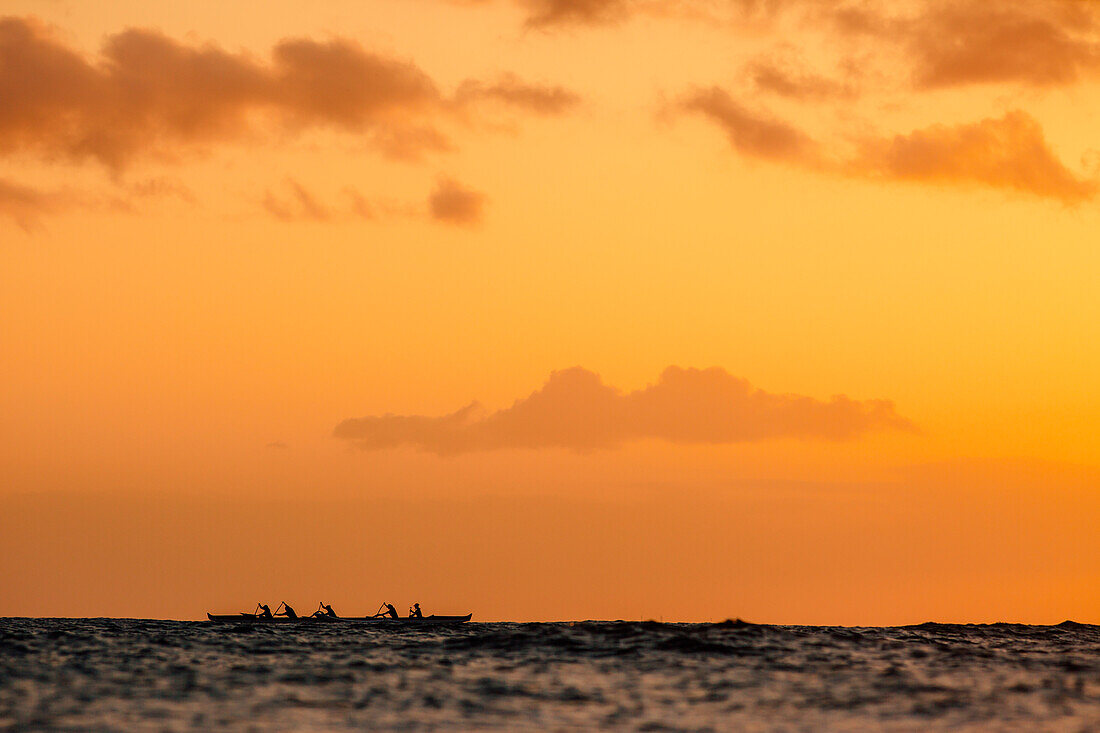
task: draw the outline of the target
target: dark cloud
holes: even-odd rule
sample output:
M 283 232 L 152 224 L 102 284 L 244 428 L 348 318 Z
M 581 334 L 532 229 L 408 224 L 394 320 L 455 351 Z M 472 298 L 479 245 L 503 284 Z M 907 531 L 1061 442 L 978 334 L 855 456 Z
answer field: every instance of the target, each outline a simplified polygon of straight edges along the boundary
M 381 450 L 405 445 L 440 454 L 508 448 L 568 448 L 582 450 L 613 448 L 630 441 L 656 439 L 679 444 L 723 444 L 786 438 L 845 440 L 872 430 L 889 429 L 913 430 L 912 423 L 899 416 L 891 402 L 882 400 L 857 401 L 841 395 L 824 402 L 807 396 L 766 393 L 719 368 L 701 369 L 666 368 L 656 384 L 627 394 L 603 383 L 597 375 L 580 367 L 555 372 L 541 389 L 503 410 L 485 414 L 475 403 L 442 417 L 386 415 L 345 420 L 335 428 L 334 435 L 364 450 Z
M 978 184 L 1057 199 L 1071 205 L 1093 198 L 1097 192 L 1097 181 L 1079 178 L 1057 158 L 1046 142 L 1042 129 L 1036 120 L 1023 111 L 1013 111 L 1004 116 L 956 126 L 938 125 L 890 138 L 864 140 L 858 157 L 850 164 L 853 171 L 889 179 L 933 183 Z
M 432 218 L 441 222 L 463 225 L 473 225 L 481 220 L 486 199 L 484 194 L 467 188 L 451 178 L 441 178 L 429 198 L 429 210 Z
M 977 83 L 1017 82 L 1040 86 L 1069 84 L 1100 69 L 1100 48 L 1096 18 L 1086 3 L 1079 0 L 1003 0 L 989 3 L 932 2 L 914 19 L 884 25 L 885 35 L 905 45 L 913 57 L 915 82 L 922 88 L 935 88 Z
M 838 4 L 817 15 L 826 22 L 821 26 L 835 31 L 834 44 L 853 36 L 877 41 L 882 50 L 898 51 L 914 87 L 925 90 L 983 83 L 1013 83 L 1041 86 L 1068 85 L 1100 70 L 1100 4 L 1092 0 L 999 0 L 995 2 L 958 2 L 954 0 L 926 0 L 910 5 L 881 1 L 852 4 Z
M 412 63 L 375 54 L 344 38 L 323 42 L 290 38 L 275 45 L 267 62 L 245 53 L 231 53 L 212 44 L 188 46 L 155 31 L 132 29 L 107 37 L 96 62 L 90 61 L 34 20 L 10 17 L 0 19 L 0 153 L 35 151 L 48 158 L 94 159 L 118 171 L 139 154 L 172 155 L 177 147 L 244 138 L 257 132 L 261 123 L 276 123 L 287 129 L 331 128 L 365 136 L 388 155 L 410 157 L 451 146 L 439 123 L 486 99 L 542 114 L 564 111 L 574 98 L 564 88 L 528 86 L 511 76 L 493 84 L 467 83 L 465 100 L 447 98 L 429 76 Z
M 139 153 L 170 150 L 175 145 L 243 137 L 251 131 L 257 114 L 270 114 L 291 127 L 326 126 L 373 135 L 386 150 L 403 151 L 441 146 L 443 138 L 431 125 L 430 114 L 443 106 L 440 93 L 431 79 L 411 63 L 380 57 L 349 41 L 286 40 L 275 45 L 269 65 L 248 55 L 230 53 L 212 45 L 189 47 L 152 30 L 128 30 L 109 37 L 102 48 L 100 62 L 91 63 L 35 22 L 17 18 L 0 19 L 0 99 L 0 151 L 35 149 L 51 157 L 92 158 L 118 170 Z
M 754 157 L 805 161 L 815 155 L 815 146 L 812 140 L 800 130 L 786 123 L 761 113 L 751 111 L 739 103 L 727 92 L 717 87 L 697 90 L 684 97 L 680 104 L 681 109 L 703 115 L 723 129 L 731 145 L 740 153 Z

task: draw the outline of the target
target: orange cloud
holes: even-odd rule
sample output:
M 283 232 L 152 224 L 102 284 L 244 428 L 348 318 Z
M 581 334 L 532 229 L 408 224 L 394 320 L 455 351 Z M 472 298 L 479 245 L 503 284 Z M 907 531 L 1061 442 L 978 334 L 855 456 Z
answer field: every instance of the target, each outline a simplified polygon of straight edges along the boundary
M 328 202 L 305 185 L 288 177 L 281 188 L 267 188 L 259 204 L 273 217 L 284 222 L 308 222 L 319 223 L 357 219 L 370 221 L 394 218 L 426 218 L 443 224 L 473 225 L 480 222 L 487 197 L 449 178 L 441 178 L 428 197 L 427 211 L 420 205 L 389 201 L 370 201 L 354 188 L 346 185 Z
M 914 429 L 911 423 L 897 414 L 892 403 L 884 400 L 857 401 L 841 395 L 824 402 L 807 396 L 767 393 L 717 367 L 703 370 L 668 367 L 655 384 L 627 394 L 603 383 L 596 373 L 577 367 L 552 373 L 543 388 L 500 411 L 482 415 L 476 402 L 442 417 L 384 415 L 345 420 L 335 428 L 334 435 L 364 450 L 379 450 L 406 445 L 442 455 L 505 448 L 568 448 L 585 450 L 615 447 L 632 440 L 655 439 L 682 444 L 723 444 L 781 438 L 849 439 L 874 429 Z
M 533 113 L 547 115 L 561 114 L 580 103 L 580 96 L 575 93 L 560 86 L 550 86 L 525 83 L 513 74 L 506 74 L 492 84 L 474 80 L 469 80 L 460 85 L 455 94 L 455 99 L 460 103 L 476 101 L 493 101 L 524 109 Z
M 527 7 L 529 13 L 527 24 L 534 27 L 564 24 L 585 24 L 606 23 L 625 18 L 630 10 L 626 0 L 522 0 L 522 4 Z
M 788 12 L 798 14 L 807 26 L 845 34 L 867 35 L 902 51 L 911 65 L 914 80 L 920 88 L 935 88 L 974 83 L 1017 82 L 1042 86 L 1075 83 L 1085 73 L 1100 70 L 1100 22 L 1094 0 L 999 0 L 995 2 L 958 2 L 954 0 L 922 0 L 913 6 L 879 0 L 852 3 L 839 0 L 513 0 L 527 11 L 526 25 L 537 27 L 608 24 L 639 14 L 661 17 L 696 18 L 734 29 Z M 788 87 L 782 78 L 764 75 L 764 84 L 775 80 L 779 93 Z
M 111 211 L 125 213 L 137 213 L 150 198 L 174 198 L 189 204 L 195 204 L 195 198 L 190 189 L 180 182 L 168 178 L 160 177 L 142 180 L 117 189 L 122 195 L 108 195 L 77 191 L 67 188 L 44 190 L 0 178 L 0 217 L 8 217 L 28 233 L 40 229 L 44 218 L 71 210 Z
M 857 141 L 857 154 L 845 160 L 837 154 L 832 161 L 822 154 L 822 148 L 797 128 L 761 114 L 751 112 L 718 87 L 689 94 L 681 103 L 682 110 L 700 113 L 724 130 L 733 148 L 744 155 L 786 162 L 816 170 L 898 181 L 911 181 L 935 184 L 974 184 L 1017 191 L 1074 204 L 1095 198 L 1099 182 L 1076 175 L 1061 162 L 1048 145 L 1039 122 L 1019 109 L 1000 117 L 951 126 L 938 125 L 891 137 L 865 137 Z
M 429 197 L 429 209 L 431 217 L 437 221 L 455 224 L 468 225 L 476 224 L 481 220 L 486 199 L 484 194 L 467 188 L 452 179 L 442 177 Z
M 290 193 L 289 198 L 280 198 L 269 189 L 265 193 L 262 204 L 266 210 L 278 219 L 285 221 L 305 220 L 324 221 L 331 219 L 332 213 L 329 208 L 320 202 L 314 194 L 309 191 L 301 184 L 290 178 L 287 183 Z
M 760 59 L 748 66 L 748 74 L 757 89 L 794 100 L 807 101 L 841 98 L 852 98 L 858 96 L 858 91 L 853 85 L 840 82 L 781 62 L 775 59 Z
M 381 150 L 395 156 L 414 156 L 425 151 L 447 149 L 450 143 L 436 123 L 484 99 L 544 114 L 564 111 L 572 96 L 563 89 L 528 86 L 510 76 L 493 85 L 468 84 L 464 100 L 446 99 L 433 80 L 413 63 L 371 53 L 352 40 L 341 39 L 319 42 L 303 39 L 285 39 L 274 46 L 267 64 L 246 53 L 230 53 L 212 44 L 197 46 L 183 44 L 155 31 L 131 29 L 108 37 L 95 64 L 53 36 L 49 29 L 31 20 L 9 17 L 0 20 L 0 153 L 29 150 L 51 158 L 94 159 L 118 171 L 139 154 L 170 153 L 174 146 L 239 138 L 255 131 L 258 121 L 274 121 L 292 130 L 319 127 L 332 128 L 366 136 Z
M 818 9 L 839 4 L 840 0 L 817 0 L 811 5 L 802 0 L 512 0 L 527 12 L 525 24 L 531 27 L 547 28 L 553 26 L 580 25 L 600 25 L 625 20 L 637 14 L 644 14 L 657 17 L 673 17 L 705 20 L 726 24 L 733 18 L 750 18 L 774 15 L 793 6 L 804 5 Z M 453 4 L 471 6 L 487 4 L 487 0 L 448 0 Z
M 795 127 L 765 115 L 748 110 L 725 91 L 717 87 L 689 93 L 681 102 L 681 109 L 701 114 L 722 128 L 734 148 L 745 155 L 773 159 L 804 160 L 813 156 L 815 147 L 811 139 Z
M 1040 124 L 1027 114 L 1017 110 L 998 118 L 988 118 L 978 122 L 953 126 L 938 125 L 891 138 L 869 140 L 862 143 L 860 155 L 851 164 L 853 171 L 889 179 L 937 183 L 971 183 L 1024 192 L 1038 196 L 1059 199 L 1071 205 L 1093 198 L 1097 192 L 1097 182 L 1077 177 L 1056 157 L 1046 142 Z
M 53 212 L 67 202 L 67 197 L 61 194 L 43 192 L 27 186 L 0 179 L 0 215 L 9 217 L 25 230 L 30 231 L 39 224 L 41 216 Z
M 1075 82 L 1085 73 L 1100 70 L 1100 45 L 1097 41 L 1098 24 L 1092 10 L 1079 0 L 1048 2 L 1030 0 L 990 3 L 933 2 L 925 12 L 915 20 L 889 26 L 888 34 L 900 37 L 914 56 L 916 81 L 923 89 L 974 83 L 1019 82 L 1034 85 L 1057 85 Z

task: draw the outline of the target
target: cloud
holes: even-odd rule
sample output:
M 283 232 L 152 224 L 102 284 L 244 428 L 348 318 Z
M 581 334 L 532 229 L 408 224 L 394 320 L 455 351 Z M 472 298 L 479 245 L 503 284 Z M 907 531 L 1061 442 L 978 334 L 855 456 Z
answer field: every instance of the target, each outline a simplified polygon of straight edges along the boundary
M 864 140 L 857 158 L 849 164 L 854 172 L 888 179 L 931 183 L 980 184 L 996 188 L 1009 189 L 1075 204 L 1093 198 L 1097 192 L 1097 181 L 1077 177 L 1053 153 L 1046 141 L 1039 123 L 1027 113 L 1017 110 L 1003 116 L 955 126 L 937 125 L 895 137 Z
M 413 63 L 372 53 L 353 41 L 339 38 L 321 42 L 304 39 L 284 39 L 274 46 L 267 62 L 244 52 L 232 53 L 212 44 L 188 45 L 151 30 L 130 29 L 107 37 L 97 59 L 93 62 L 54 36 L 48 28 L 33 20 L 7 17 L 0 20 L 0 154 L 30 150 L 50 159 L 95 160 L 118 172 L 139 155 L 171 156 L 178 148 L 245 138 L 272 122 L 291 132 L 324 127 L 365 136 L 389 156 L 408 157 L 451 148 L 448 138 L 439 128 L 440 121 L 457 118 L 471 105 L 488 99 L 545 115 L 566 109 L 573 97 L 564 88 L 529 86 L 510 76 L 494 84 L 466 83 L 467 99 L 459 101 L 446 97 L 434 81 Z
M 914 425 L 896 413 L 893 403 L 883 400 L 856 401 L 841 395 L 825 401 L 798 395 L 767 393 L 717 367 L 703 370 L 668 367 L 655 384 L 628 394 L 604 384 L 596 373 L 577 367 L 552 373 L 545 386 L 527 397 L 516 401 L 511 407 L 486 414 L 475 403 L 442 417 L 384 415 L 345 420 L 335 427 L 334 436 L 367 451 L 409 446 L 441 455 L 506 448 L 566 448 L 585 450 L 613 448 L 630 441 L 655 439 L 677 444 L 727 444 L 781 438 L 847 440 L 873 430 L 891 429 L 912 430 Z
M 628 0 L 522 0 L 522 4 L 527 8 L 529 14 L 526 22 L 531 27 L 542 27 L 567 24 L 597 24 L 613 22 L 627 17 L 631 9 L 628 4 Z
M 101 51 L 101 60 L 94 64 L 53 37 L 47 28 L 28 20 L 8 17 L 0 21 L 0 111 L 0 152 L 27 149 L 78 160 L 90 158 L 118 170 L 137 154 L 184 144 L 238 138 L 251 132 L 256 114 L 272 114 L 291 129 L 324 126 L 372 135 L 385 150 L 399 152 L 440 146 L 442 137 L 424 118 L 441 106 L 441 94 L 431 79 L 414 65 L 372 54 L 351 41 L 284 40 L 276 45 L 267 65 L 244 53 L 233 54 L 212 45 L 196 46 L 183 45 L 155 31 L 130 29 L 108 37 Z
M 977 83 L 1018 82 L 1037 86 L 1062 85 L 1075 82 L 1085 73 L 1100 70 L 1100 44 L 1097 40 L 1097 22 L 1092 10 L 1082 0 L 1026 0 L 1010 0 L 992 3 L 931 2 L 923 13 L 913 20 L 887 25 L 886 31 L 909 48 L 915 65 L 914 79 L 921 88 L 938 88 Z
M 834 44 L 846 37 L 862 37 L 878 41 L 884 49 L 898 51 L 914 87 L 925 90 L 986 83 L 1016 83 L 1037 86 L 1069 85 L 1100 69 L 1100 5 L 1093 0 L 999 0 L 995 2 L 958 2 L 954 0 L 925 0 L 912 6 L 880 0 L 855 4 L 836 4 L 819 15 L 828 22 L 822 25 L 839 33 L 840 37 L 831 39 Z
M 196 200 L 190 189 L 180 182 L 169 178 L 160 177 L 141 180 L 121 188 L 122 195 L 77 191 L 67 188 L 44 190 L 0 178 L 0 217 L 8 217 L 27 232 L 35 232 L 42 227 L 44 218 L 71 210 L 104 211 L 134 213 L 147 207 L 151 199 L 164 198 L 173 198 L 188 204 L 194 204 Z
M 978 83 L 1015 82 L 1039 86 L 1070 84 L 1100 69 L 1100 15 L 1095 0 L 998 0 L 994 2 L 960 2 L 956 0 L 921 0 L 913 5 L 880 0 L 849 2 L 842 0 L 512 0 L 526 11 L 525 25 L 542 28 L 615 23 L 640 14 L 655 17 L 696 19 L 724 28 L 742 30 L 789 13 L 799 17 L 804 27 L 833 34 L 830 43 L 835 47 L 844 36 L 868 36 L 902 52 L 917 87 L 927 89 Z M 781 78 L 765 79 L 765 84 L 772 79 L 787 89 Z
M 812 140 L 800 130 L 786 123 L 763 114 L 751 111 L 739 103 L 727 92 L 717 87 L 693 91 L 680 101 L 680 108 L 685 111 L 699 113 L 722 128 L 733 147 L 739 152 L 749 156 L 772 159 L 805 160 L 813 156 L 815 146 Z
M 344 186 L 332 195 L 329 201 L 294 178 L 287 178 L 279 190 L 268 188 L 259 202 L 268 214 L 283 222 L 323 222 L 357 220 L 375 221 L 381 218 L 380 214 L 400 214 L 404 216 L 422 216 L 422 211 L 416 211 L 416 207 L 383 202 L 373 202 L 352 186 Z
M 274 218 L 286 223 L 305 222 L 319 223 L 354 220 L 379 221 L 398 219 L 427 219 L 446 224 L 459 225 L 474 225 L 480 222 L 487 197 L 483 194 L 468 188 L 453 179 L 444 177 L 439 179 L 429 196 L 427 212 L 423 206 L 384 200 L 369 200 L 353 187 L 345 185 L 328 200 L 293 178 L 288 178 L 279 189 L 268 188 L 260 201 L 261 207 Z
M 265 193 L 262 203 L 265 209 L 275 217 L 284 221 L 308 220 L 315 221 L 329 221 L 332 217 L 332 213 L 329 208 L 320 202 L 317 197 L 296 180 L 287 179 L 287 187 L 290 192 L 289 198 L 279 198 L 269 188 Z
M 750 19 L 762 17 L 772 17 L 785 10 L 802 5 L 815 8 L 836 5 L 841 0 L 816 0 L 813 4 L 802 0 L 511 0 L 526 12 L 525 26 L 544 29 L 557 26 L 606 25 L 626 20 L 640 14 L 661 18 L 681 18 L 702 20 L 726 25 L 733 19 Z M 487 0 L 448 0 L 453 4 L 471 6 L 488 4 Z
M 506 74 L 495 82 L 490 84 L 481 81 L 469 80 L 460 85 L 455 94 L 456 102 L 463 103 L 482 101 L 490 101 L 522 109 L 539 115 L 555 115 L 563 113 L 580 103 L 580 96 L 573 92 L 560 86 L 550 86 L 525 83 L 513 74 Z
M 858 96 L 858 89 L 853 85 L 839 82 L 780 61 L 773 58 L 764 58 L 756 61 L 749 65 L 747 72 L 755 87 L 760 90 L 798 101 L 816 101 L 841 98 L 850 99 Z
M 467 188 L 451 178 L 441 178 L 429 198 L 429 211 L 432 218 L 441 222 L 464 225 L 473 225 L 481 220 L 486 198 L 484 194 Z
M 343 192 L 350 202 L 350 206 L 352 213 L 361 218 L 367 220 L 372 220 L 376 218 L 375 207 L 358 191 L 352 187 L 345 187 Z
M 167 177 L 162 176 L 137 181 L 127 187 L 127 191 L 133 196 L 145 198 L 156 197 L 173 197 L 192 204 L 196 202 L 196 198 L 192 190 L 180 181 Z
M 11 218 L 19 226 L 27 231 L 31 231 L 39 226 L 41 217 L 58 209 L 70 202 L 69 197 L 62 193 L 45 192 L 0 178 L 0 215 Z
M 857 152 L 847 158 L 839 152 L 830 156 L 806 134 L 784 122 L 748 110 L 720 88 L 691 92 L 680 104 L 682 110 L 701 114 L 724 130 L 732 147 L 743 155 L 777 161 L 824 172 L 889 181 L 909 181 L 929 184 L 982 185 L 1076 204 L 1095 198 L 1099 182 L 1076 175 L 1061 162 L 1047 143 L 1041 125 L 1026 112 L 1015 110 L 1001 117 L 954 125 L 937 125 L 890 137 L 864 136 L 856 139 Z

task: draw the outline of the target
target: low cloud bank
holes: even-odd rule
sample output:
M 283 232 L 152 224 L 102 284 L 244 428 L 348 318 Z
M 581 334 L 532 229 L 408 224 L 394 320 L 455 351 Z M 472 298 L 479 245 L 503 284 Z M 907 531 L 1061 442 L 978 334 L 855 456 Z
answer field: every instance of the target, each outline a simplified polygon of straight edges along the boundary
M 655 439 L 677 444 L 728 444 L 780 438 L 846 440 L 874 430 L 913 430 L 913 423 L 898 415 L 892 402 L 885 400 L 856 400 L 840 395 L 823 402 L 809 396 L 767 393 L 719 368 L 700 369 L 668 367 L 654 384 L 627 394 L 602 382 L 597 374 L 579 367 L 553 372 L 544 387 L 504 409 L 486 413 L 476 402 L 450 414 L 437 417 L 386 415 L 347 419 L 335 427 L 334 436 L 364 450 L 381 450 L 407 446 L 442 455 L 507 448 L 564 448 L 587 450 L 612 448 L 636 440 Z

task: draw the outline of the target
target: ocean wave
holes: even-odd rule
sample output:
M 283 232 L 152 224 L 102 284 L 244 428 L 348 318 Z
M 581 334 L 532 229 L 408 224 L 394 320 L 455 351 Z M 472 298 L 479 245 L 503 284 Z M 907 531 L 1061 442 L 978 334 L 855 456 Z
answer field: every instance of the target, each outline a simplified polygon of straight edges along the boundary
M 325 625 L 298 627 L 100 619 L 0 619 L 0 728 L 14 730 L 55 729 L 193 730 L 498 729 L 587 729 L 672 730 L 785 729 L 828 730 L 1087 729 L 1100 719 L 1100 627 L 1066 621 L 1056 626 L 923 624 L 892 628 L 770 626 L 732 620 L 716 624 L 665 624 L 653 622 L 588 622 L 543 624 L 471 623 L 452 628 L 388 629 Z

